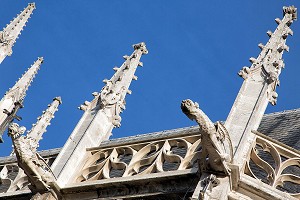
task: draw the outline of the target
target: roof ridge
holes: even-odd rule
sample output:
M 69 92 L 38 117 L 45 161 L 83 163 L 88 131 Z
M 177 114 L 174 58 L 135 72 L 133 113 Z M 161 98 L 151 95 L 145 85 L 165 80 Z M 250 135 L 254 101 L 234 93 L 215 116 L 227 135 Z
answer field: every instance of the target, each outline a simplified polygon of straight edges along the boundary
M 163 130 L 161 131 L 150 132 L 134 135 L 122 137 L 113 138 L 102 142 L 102 144 L 104 143 L 108 143 L 114 141 L 115 141 L 126 138 L 127 139 L 137 138 L 145 136 L 149 136 L 158 134 L 163 133 L 173 132 L 176 131 L 176 132 L 179 131 L 196 128 L 198 128 L 198 126 L 196 124 L 195 126 L 191 126 L 176 128 Z M 263 117 L 268 116 L 270 116 L 284 114 L 293 112 L 298 111 L 300 112 L 300 108 L 296 108 L 296 109 L 285 110 L 281 111 L 264 114 Z
M 188 126 L 186 127 L 176 128 L 164 130 L 161 131 L 151 132 L 140 134 L 129 136 L 115 138 L 108 140 L 102 142 L 101 144 L 105 143 L 106 142 L 116 141 L 117 140 L 127 138 L 125 139 L 129 138 L 128 139 L 141 137 L 145 136 L 149 136 L 163 133 L 174 132 L 186 130 L 191 129 L 195 129 L 197 128 L 198 130 L 198 126 Z
M 297 108 L 293 109 L 280 111 L 269 113 L 263 115 L 263 117 L 268 116 L 278 115 L 283 114 L 294 112 L 295 112 L 299 111 L 300 113 L 300 108 Z

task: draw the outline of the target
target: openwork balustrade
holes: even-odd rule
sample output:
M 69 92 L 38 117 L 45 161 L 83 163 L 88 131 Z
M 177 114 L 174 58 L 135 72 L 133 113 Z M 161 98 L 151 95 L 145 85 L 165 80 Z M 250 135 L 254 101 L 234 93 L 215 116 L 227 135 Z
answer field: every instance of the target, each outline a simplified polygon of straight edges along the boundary
M 257 134 L 255 143 L 251 151 L 250 158 L 246 165 L 245 172 L 246 174 L 267 184 L 279 190 L 287 192 L 292 196 L 300 198 L 300 155 L 299 151 L 298 151 L 278 142 L 271 139 L 257 132 L 254 132 Z
M 102 149 L 92 150 L 89 151 L 90 155 L 85 164 L 79 176 L 77 177 L 76 182 L 88 181 L 106 179 L 117 177 L 126 177 L 130 176 L 164 172 L 168 171 L 183 170 L 198 167 L 196 162 L 199 158 L 201 149 L 200 144 L 200 135 L 195 135 L 154 141 L 151 142 L 137 143 L 125 146 L 119 146 Z

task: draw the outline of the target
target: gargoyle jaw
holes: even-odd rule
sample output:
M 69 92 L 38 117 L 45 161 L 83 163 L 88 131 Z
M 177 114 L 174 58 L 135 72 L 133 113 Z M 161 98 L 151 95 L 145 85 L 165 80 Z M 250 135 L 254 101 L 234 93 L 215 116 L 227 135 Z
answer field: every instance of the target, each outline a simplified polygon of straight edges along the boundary
M 195 104 L 192 100 L 188 99 L 187 100 L 183 100 L 181 103 L 181 109 L 184 114 L 191 120 L 195 120 L 196 118 L 196 112 L 195 112 L 199 107 L 198 103 L 195 102 Z

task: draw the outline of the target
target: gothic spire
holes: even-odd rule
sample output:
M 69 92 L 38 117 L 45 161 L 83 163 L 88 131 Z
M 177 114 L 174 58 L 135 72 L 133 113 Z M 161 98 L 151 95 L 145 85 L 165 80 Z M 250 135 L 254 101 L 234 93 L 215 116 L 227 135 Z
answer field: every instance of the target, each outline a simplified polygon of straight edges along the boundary
M 90 102 L 86 102 L 82 105 L 79 108 L 85 111 L 82 117 L 75 128 L 58 156 L 51 167 L 54 173 L 58 178 L 59 184 L 64 185 L 73 181 L 72 178 L 76 170 L 72 170 L 70 174 L 70 168 L 75 169 L 79 169 L 86 158 L 86 148 L 98 146 L 103 141 L 109 138 L 114 127 L 119 127 L 121 119 L 120 114 L 125 108 L 125 97 L 127 93 L 131 93 L 129 87 L 132 80 L 136 80 L 137 78 L 134 74 L 138 66 L 142 66 L 140 59 L 142 55 L 148 53 L 145 43 L 133 44 L 134 52 L 129 56 L 124 56 L 125 61 L 120 68 L 115 67 L 114 69 L 116 72 L 110 80 L 103 80 L 106 84 L 99 93 L 95 91 L 93 94 L 95 98 Z
M 289 48 L 286 44 L 287 35 L 293 35 L 293 32 L 290 27 L 293 21 L 297 19 L 297 10 L 293 5 L 288 7 L 283 7 L 283 19 L 276 18 L 275 21 L 278 25 L 274 33 L 268 30 L 267 35 L 270 37 L 266 45 L 260 44 L 258 45 L 261 50 L 261 52 L 257 58 L 250 57 L 250 62 L 252 63 L 251 67 L 244 67 L 238 74 L 245 79 L 238 94 L 224 125 L 230 134 L 235 151 L 234 156 L 234 164 L 239 165 L 240 169 L 244 169 L 243 165 L 245 164 L 244 160 L 250 151 L 251 140 L 254 140 L 255 136 L 251 131 L 253 130 L 257 130 L 269 102 L 273 105 L 275 105 L 277 100 L 278 95 L 275 90 L 279 83 L 279 76 L 283 67 L 284 69 L 284 63 L 282 57 L 284 50 L 288 52 Z
M 26 92 L 38 71 L 43 61 L 43 57 L 39 58 L 35 62 L 22 76 L 10 90 L 6 92 L 5 96 L 1 99 L 0 104 L 0 142 L 3 142 L 1 136 L 3 134 L 7 127 L 9 123 L 13 121 L 14 118 L 20 119 L 16 115 L 17 111 L 21 108 L 23 107 L 23 102 L 26 95 Z
M 113 123 L 115 127 L 119 127 L 121 119 L 119 115 L 125 108 L 125 98 L 126 94 L 130 94 L 133 93 L 129 89 L 130 84 L 132 80 L 137 80 L 137 76 L 134 75 L 136 70 L 138 66 L 143 66 L 143 64 L 140 60 L 141 56 L 148 53 L 146 46 L 144 42 L 137 44 L 133 45 L 134 51 L 131 56 L 126 55 L 122 57 L 126 60 L 125 61 L 120 68 L 116 67 L 112 68 L 115 72 L 115 73 L 110 80 L 104 79 L 103 82 L 107 84 L 102 88 L 101 93 L 94 92 L 93 95 L 95 96 L 96 102 L 99 102 L 101 108 L 107 107 L 111 107 L 115 104 L 115 109 L 114 114 Z M 90 103 L 86 101 L 84 104 L 78 108 L 84 110 L 88 109 Z
M 27 133 L 27 137 L 29 137 L 32 139 L 33 139 L 37 146 L 38 147 L 39 142 L 42 138 L 43 133 L 47 132 L 46 131 L 47 126 L 50 125 L 50 122 L 53 117 L 54 119 L 54 115 L 57 110 L 58 110 L 58 106 L 62 103 L 61 97 L 55 97 L 52 103 L 48 105 L 48 107 L 44 112 L 43 110 L 43 114 L 37 118 L 38 121 L 34 124 L 33 125 L 31 129 Z
M 40 67 L 43 62 L 43 57 L 39 57 L 34 63 L 22 76 L 10 90 L 6 92 L 5 96 L 9 96 L 13 97 L 16 101 L 20 101 L 20 103 L 22 103 L 26 95 L 26 92 L 31 84 Z
M 21 32 L 26 25 L 26 23 L 30 17 L 30 16 L 35 8 L 35 4 L 33 3 L 29 3 L 27 7 L 15 18 L 2 30 L 4 31 L 0 31 L 0 65 L 6 56 L 10 56 L 12 53 L 12 48 L 18 37 L 21 33 Z
M 244 67 L 238 74 L 245 79 L 247 78 L 249 74 L 259 71 L 256 69 L 261 68 L 269 84 L 268 99 L 271 104 L 274 105 L 276 104 L 278 95 L 275 91 L 276 88 L 279 84 L 279 80 L 278 78 L 281 72 L 281 69 L 284 68 L 284 63 L 282 57 L 284 51 L 289 51 L 289 47 L 286 44 L 286 40 L 288 35 L 293 35 L 293 31 L 291 30 L 290 26 L 293 22 L 293 21 L 297 19 L 297 9 L 293 5 L 288 7 L 283 7 L 283 14 L 284 16 L 282 20 L 276 17 L 275 22 L 279 25 L 276 29 L 273 34 L 271 31 L 267 31 L 267 34 L 270 38 L 266 45 L 264 45 L 261 43 L 258 45 L 261 50 L 261 52 L 257 58 L 252 57 L 249 59 L 252 64 L 250 68 Z

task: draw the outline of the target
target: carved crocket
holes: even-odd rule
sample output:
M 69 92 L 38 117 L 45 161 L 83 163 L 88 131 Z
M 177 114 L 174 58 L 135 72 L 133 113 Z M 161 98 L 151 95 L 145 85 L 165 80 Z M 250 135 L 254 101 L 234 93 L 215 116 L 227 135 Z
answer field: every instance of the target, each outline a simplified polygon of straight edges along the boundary
M 183 100 L 181 104 L 181 108 L 183 112 L 189 119 L 194 120 L 200 125 L 201 139 L 202 150 L 201 154 L 200 163 L 201 172 L 206 171 L 212 171 L 223 172 L 229 174 L 230 170 L 228 164 L 232 162 L 233 152 L 231 141 L 228 133 L 225 127 L 218 121 L 215 125 L 200 108 L 199 110 L 199 105 L 188 99 L 187 100 Z
M 43 158 L 37 153 L 37 145 L 38 145 L 34 139 L 30 137 L 22 135 L 26 129 L 25 127 L 20 127 L 17 123 L 12 123 L 9 125 L 8 132 L 9 135 L 12 139 L 14 149 L 18 162 L 19 167 L 23 169 L 25 173 L 28 177 L 34 188 L 38 191 L 49 191 L 50 189 L 49 183 L 53 182 L 55 181 L 55 177 L 52 172 L 50 168 Z

